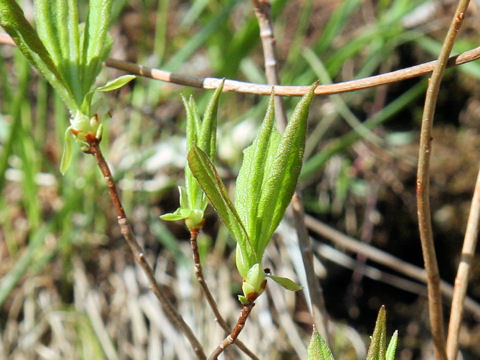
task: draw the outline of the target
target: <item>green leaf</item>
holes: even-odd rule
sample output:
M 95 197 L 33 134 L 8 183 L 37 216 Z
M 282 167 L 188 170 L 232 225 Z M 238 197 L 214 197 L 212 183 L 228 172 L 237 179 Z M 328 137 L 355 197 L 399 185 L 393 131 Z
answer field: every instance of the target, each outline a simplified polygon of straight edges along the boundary
M 382 306 L 379 311 L 377 318 L 375 328 L 371 340 L 367 355 L 367 360 L 385 360 L 386 354 L 386 313 L 385 308 L 386 307 Z
M 309 92 L 303 97 L 297 105 L 286 128 L 281 141 L 274 155 L 267 154 L 273 157 L 270 167 L 265 170 L 266 178 L 263 182 L 262 193 L 258 203 L 258 208 L 257 217 L 263 220 L 262 222 L 258 237 L 258 242 L 256 245 L 256 249 L 259 254 L 263 253 L 274 231 L 283 217 L 287 206 L 293 194 L 301 168 L 304 149 L 309 107 L 313 99 L 315 89 L 319 83 L 317 82 L 311 87 Z
M 274 127 L 274 97 L 272 94 L 265 117 L 259 132 L 252 145 L 245 149 L 243 161 L 236 182 L 235 205 L 242 220 L 246 227 L 247 232 L 253 244 L 258 244 L 257 233 L 257 227 L 259 227 L 264 219 L 257 217 L 258 205 L 258 201 L 260 198 L 266 169 L 270 168 L 273 158 L 272 154 L 276 152 L 281 136 Z
M 173 213 L 169 213 L 161 215 L 160 218 L 161 219 L 165 221 L 176 221 L 185 219 L 185 214 L 183 214 L 180 210 L 182 209 L 178 209 Z
M 327 344 L 324 339 L 320 336 L 316 330 L 314 329 L 309 345 L 307 350 L 308 360 L 335 360 Z
M 89 91 L 101 69 L 102 63 L 107 57 L 111 47 L 112 42 L 108 34 L 108 29 L 110 25 L 112 0 L 89 0 L 89 12 L 86 24 L 85 31 L 83 38 L 83 56 L 82 73 L 83 90 L 85 94 Z
M 73 141 L 70 127 L 68 127 L 65 132 L 64 139 L 64 148 L 61 159 L 60 167 L 60 171 L 62 175 L 64 175 L 68 169 L 71 163 L 73 155 L 72 142 Z
M 217 112 L 219 99 L 223 89 L 224 79 L 211 97 L 206 109 L 201 125 L 200 132 L 198 135 L 198 139 L 197 146 L 204 151 L 212 161 L 215 156 L 216 150 L 216 140 L 217 118 Z
M 134 75 L 125 75 L 118 77 L 108 82 L 104 85 L 96 88 L 97 91 L 108 92 L 116 90 L 124 86 L 128 83 L 136 78 L 136 76 Z
M 283 277 L 276 276 L 272 275 L 265 275 L 269 278 L 270 278 L 284 288 L 291 291 L 298 291 L 302 289 L 302 286 L 299 285 L 290 279 Z
M 72 113 L 78 111 L 78 106 L 64 79 L 58 69 L 55 65 L 49 53 L 33 28 L 26 19 L 21 8 L 17 4 L 15 0 L 0 0 L 0 24 L 14 40 L 17 46 L 27 59 L 45 78 L 57 92 Z
M 242 254 L 251 266 L 258 262 L 256 254 L 244 227 L 236 210 L 228 196 L 227 191 L 214 166 L 209 159 L 207 154 L 198 147 L 194 145 L 188 154 L 188 162 L 191 170 L 203 190 L 242 250 Z
M 390 340 L 389 344 L 387 348 L 386 355 L 386 360 L 394 360 L 395 358 L 396 351 L 398 344 L 398 331 L 395 331 Z
M 187 154 L 197 141 L 197 136 L 200 126 L 200 121 L 195 102 L 192 96 L 190 98 L 188 102 L 182 94 L 182 100 L 186 111 L 187 119 L 186 131 L 187 135 Z M 205 197 L 202 192 L 197 181 L 194 177 L 187 163 L 185 165 L 185 183 L 189 207 L 193 209 L 196 208 L 203 210 L 206 208 L 206 201 L 202 201 Z

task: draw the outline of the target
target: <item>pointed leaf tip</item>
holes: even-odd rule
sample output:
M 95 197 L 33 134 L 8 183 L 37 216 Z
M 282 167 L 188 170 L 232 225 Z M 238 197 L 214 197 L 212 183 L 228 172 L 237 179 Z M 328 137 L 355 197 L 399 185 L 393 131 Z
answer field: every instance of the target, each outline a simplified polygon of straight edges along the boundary
M 327 344 L 324 339 L 320 336 L 316 330 L 314 329 L 307 351 L 308 356 L 307 360 L 334 360 L 333 354 L 331 352 Z

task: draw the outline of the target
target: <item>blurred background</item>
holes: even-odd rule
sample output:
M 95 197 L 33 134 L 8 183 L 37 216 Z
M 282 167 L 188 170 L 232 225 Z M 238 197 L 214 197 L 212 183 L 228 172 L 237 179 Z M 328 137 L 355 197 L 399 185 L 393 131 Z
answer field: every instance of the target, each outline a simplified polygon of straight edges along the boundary
M 0 359 L 193 359 L 193 354 L 183 336 L 169 323 L 120 234 L 106 188 L 93 158 L 76 150 L 74 161 L 65 176 L 59 174 L 59 161 L 69 116 L 60 100 L 13 47 L 0 46 Z M 299 182 L 314 244 L 316 273 L 324 291 L 327 311 L 335 325 L 333 351 L 337 359 L 364 359 L 378 310 L 383 303 L 387 309 L 388 336 L 399 329 L 398 359 L 428 359 L 432 356 L 424 285 L 385 263 L 380 264 L 341 246 L 335 240 L 345 235 L 417 266 L 423 266 L 416 219 L 415 184 L 418 135 L 426 85 L 426 76 L 395 84 L 338 95 L 317 97 L 311 106 L 304 168 Z M 178 207 L 177 185 L 182 184 L 185 161 L 185 114 L 179 94 L 195 96 L 202 110 L 211 92 L 140 78 L 105 99 L 102 110 L 109 111 L 102 146 L 121 190 L 121 196 L 135 232 L 146 249 L 159 281 L 170 289 L 168 294 L 209 352 L 224 338 L 194 278 L 187 232 L 182 223 L 164 223 L 157 217 Z M 456 5 L 455 1 L 361 0 L 273 0 L 272 4 L 282 84 L 307 85 L 320 78 L 322 84 L 361 78 L 435 60 Z M 257 23 L 250 1 L 235 0 L 115 0 L 112 57 L 183 74 L 232 78 L 250 82 L 266 83 Z M 433 224 L 442 279 L 453 283 L 478 166 L 480 115 L 480 63 L 476 61 L 447 71 L 440 92 L 434 128 L 431 197 Z M 290 293 L 272 283 L 255 307 L 240 338 L 262 359 L 306 359 L 306 348 L 311 332 L 311 320 L 304 292 Z M 267 97 L 225 92 L 220 99 L 217 166 L 225 183 L 232 186 L 242 159 L 242 150 L 252 142 L 266 109 Z M 242 286 L 233 261 L 234 242 L 211 208 L 199 242 L 206 279 L 225 318 L 233 325 L 240 309 L 236 296 Z M 305 281 L 293 223 L 288 219 L 282 223 L 268 249 L 266 265 L 279 275 Z M 480 262 L 475 262 L 469 293 L 471 297 L 459 338 L 464 359 L 480 359 Z M 458 53 L 477 47 L 480 39 L 479 2 L 472 2 L 453 52 Z M 107 67 L 102 74 L 105 81 L 124 73 Z M 32 1 L 19 1 L 30 19 L 33 14 Z M 233 359 L 245 357 L 231 347 L 224 358 Z M 327 225 L 339 232 L 329 236 L 316 225 Z M 298 99 L 285 99 L 286 107 L 290 112 Z M 445 311 L 448 318 L 449 299 L 445 299 Z

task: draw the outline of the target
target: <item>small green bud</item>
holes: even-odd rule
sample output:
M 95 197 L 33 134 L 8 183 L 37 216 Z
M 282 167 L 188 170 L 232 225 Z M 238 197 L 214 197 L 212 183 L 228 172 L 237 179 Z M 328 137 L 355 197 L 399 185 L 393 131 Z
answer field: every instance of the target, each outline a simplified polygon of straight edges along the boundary
M 264 290 L 266 285 L 266 279 L 264 270 L 261 268 L 260 264 L 257 263 L 250 268 L 247 274 L 247 278 L 243 280 L 242 287 L 243 293 L 248 302 L 249 303 L 253 302 Z
M 78 111 L 75 115 L 71 122 L 70 130 L 73 135 L 80 141 L 86 143 L 90 143 L 95 139 L 100 140 L 104 128 L 100 125 L 98 117 L 96 114 L 90 117 Z
M 190 230 L 195 229 L 199 229 L 203 227 L 204 219 L 204 211 L 197 209 L 193 209 L 185 220 L 186 227 Z

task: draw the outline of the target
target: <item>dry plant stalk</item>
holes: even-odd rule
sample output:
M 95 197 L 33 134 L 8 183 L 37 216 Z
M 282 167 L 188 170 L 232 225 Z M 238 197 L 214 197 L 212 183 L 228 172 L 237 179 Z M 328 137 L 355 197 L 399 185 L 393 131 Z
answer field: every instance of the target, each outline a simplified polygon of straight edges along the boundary
M 197 280 L 199 283 L 210 307 L 214 313 L 215 319 L 226 333 L 230 333 L 230 329 L 227 323 L 221 314 L 219 310 L 216 302 L 204 278 L 198 248 L 197 239 L 200 229 L 191 229 L 190 232 L 190 242 L 193 256 L 195 273 Z M 252 359 L 259 360 L 257 356 L 240 340 L 237 338 L 233 340 L 240 350 L 241 350 Z
M 460 0 L 442 47 L 441 51 L 428 85 L 422 119 L 420 138 L 416 190 L 417 194 L 417 210 L 422 250 L 428 282 L 428 295 L 430 324 L 435 350 L 436 358 L 440 360 L 446 360 L 445 340 L 442 305 L 440 287 L 440 277 L 433 238 L 429 197 L 429 173 L 432 137 L 432 128 L 438 94 L 444 71 L 447 65 L 448 58 L 463 20 L 469 1 L 465 0 Z
M 166 296 L 165 292 L 155 279 L 153 270 L 146 260 L 144 250 L 137 241 L 132 231 L 119 196 L 118 190 L 109 167 L 101 151 L 99 144 L 99 140 L 95 139 L 89 142 L 89 147 L 84 152 L 93 155 L 101 172 L 104 177 L 109 193 L 112 202 L 117 215 L 117 219 L 122 235 L 129 246 L 135 259 L 141 267 L 147 277 L 151 290 L 161 303 L 163 309 L 170 320 L 176 327 L 182 331 L 190 343 L 196 355 L 197 359 L 202 360 L 207 359 L 202 346 L 189 326 L 183 319 Z
M 292 211 L 301 254 L 307 279 L 307 285 L 309 292 L 312 310 L 313 325 L 320 333 L 329 346 L 331 345 L 328 327 L 328 315 L 326 311 L 325 302 L 323 295 L 323 290 L 315 277 L 311 240 L 309 236 L 305 223 L 304 207 L 300 196 L 297 189 L 291 200 Z M 273 25 L 271 15 L 271 5 L 269 0 L 252 0 L 259 26 L 263 50 L 266 76 L 269 85 L 277 85 L 280 83 L 278 72 Z M 276 95 L 275 100 L 275 107 L 276 121 L 278 129 L 284 130 L 287 123 L 287 119 L 283 103 L 282 97 Z
M 466 296 L 470 271 L 478 238 L 480 215 L 480 169 L 477 178 L 471 205 L 460 261 L 456 275 L 452 302 L 451 306 L 447 340 L 447 355 L 449 360 L 456 360 L 459 346 L 458 340 L 461 322 L 464 310 L 464 303 Z

